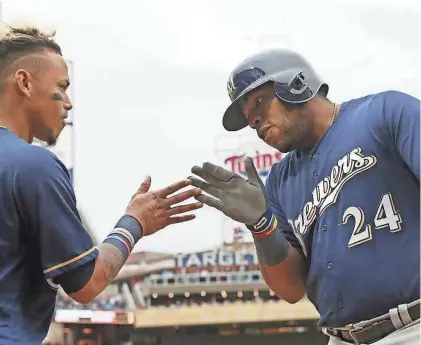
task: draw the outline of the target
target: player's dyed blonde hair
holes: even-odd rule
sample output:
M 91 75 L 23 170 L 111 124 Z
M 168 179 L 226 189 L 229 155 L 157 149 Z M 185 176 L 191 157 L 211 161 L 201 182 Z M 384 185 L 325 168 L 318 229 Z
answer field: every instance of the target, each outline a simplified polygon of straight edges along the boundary
M 32 25 L 26 25 L 14 26 L 3 24 L 0 28 L 0 58 L 2 58 L 9 54 L 23 53 L 26 51 L 35 51 L 45 49 L 50 49 L 60 54 L 61 54 L 61 49 L 54 39 L 56 34 L 55 30 L 50 32 L 44 31 Z
M 33 25 L 24 24 L 16 25 L 12 25 L 1 23 L 0 28 L 0 75 L 4 77 L 6 75 L 10 72 L 9 68 L 18 60 L 26 55 L 37 53 L 40 53 L 46 49 L 51 50 L 62 56 L 62 52 L 60 47 L 54 40 L 57 31 L 46 32 Z

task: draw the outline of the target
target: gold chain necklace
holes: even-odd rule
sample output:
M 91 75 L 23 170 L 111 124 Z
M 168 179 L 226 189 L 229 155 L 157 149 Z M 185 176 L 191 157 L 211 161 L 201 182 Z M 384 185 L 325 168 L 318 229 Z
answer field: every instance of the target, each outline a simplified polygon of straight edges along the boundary
M 338 109 L 336 104 L 335 103 L 333 104 L 334 108 L 331 121 L 330 126 L 332 126 L 334 121 L 335 121 L 335 119 L 337 115 Z

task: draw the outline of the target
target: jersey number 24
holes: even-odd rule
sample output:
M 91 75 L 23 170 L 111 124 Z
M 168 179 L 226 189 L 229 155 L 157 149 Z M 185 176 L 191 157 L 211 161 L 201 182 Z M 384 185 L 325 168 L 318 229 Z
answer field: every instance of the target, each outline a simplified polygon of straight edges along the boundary
M 402 221 L 401 217 L 397 211 L 393 202 L 392 196 L 388 193 L 383 195 L 373 221 L 375 229 L 389 228 L 391 233 L 402 231 Z M 372 228 L 371 224 L 366 224 L 365 219 L 365 215 L 363 211 L 360 207 L 352 206 L 346 209 L 343 215 L 343 224 L 347 224 L 351 217 L 353 217 L 355 221 L 354 228 L 350 239 L 348 243 L 348 247 L 351 248 L 371 240 L 372 238 Z

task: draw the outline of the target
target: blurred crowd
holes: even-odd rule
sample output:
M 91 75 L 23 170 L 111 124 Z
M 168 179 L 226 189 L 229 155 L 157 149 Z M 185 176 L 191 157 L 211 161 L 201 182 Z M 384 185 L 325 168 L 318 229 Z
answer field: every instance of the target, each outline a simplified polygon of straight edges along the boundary
M 278 301 L 278 297 L 271 291 L 267 289 L 259 290 L 254 287 L 263 284 L 263 279 L 257 270 L 222 271 L 214 272 L 203 270 L 193 273 L 173 272 L 169 270 L 165 270 L 157 274 L 152 274 L 142 280 L 111 285 L 93 301 L 87 305 L 82 305 L 74 301 L 64 293 L 59 293 L 56 302 L 56 309 L 99 310 L 126 310 L 141 309 L 151 307 L 174 307 L 197 306 L 205 304 L 220 304 Z M 207 291 L 193 293 L 188 292 L 190 285 L 196 292 L 198 286 L 209 286 L 226 286 L 228 291 L 222 290 L 216 292 L 214 288 Z M 167 293 L 160 293 L 144 294 L 151 288 L 157 288 L 163 291 L 167 289 Z M 241 286 L 243 291 L 233 291 L 228 286 Z M 186 290 L 179 288 L 185 284 Z
M 198 306 L 206 304 L 216 305 L 221 304 L 260 302 L 268 302 L 280 300 L 270 291 L 259 291 L 255 290 L 245 292 L 239 291 L 235 293 L 227 293 L 223 291 L 219 293 L 214 293 L 188 294 L 174 295 L 174 294 L 159 296 L 154 294 L 152 297 L 150 307 L 175 307 Z M 118 293 L 116 294 L 106 294 L 98 296 L 94 301 L 87 305 L 83 305 L 73 301 L 70 297 L 57 296 L 56 309 L 97 310 L 126 310 L 128 306 L 122 295 Z
M 98 297 L 88 305 L 82 305 L 70 299 L 64 299 L 59 296 L 56 302 L 56 308 L 61 309 L 78 309 L 101 310 L 124 310 L 126 307 L 126 303 L 121 295 L 116 295 L 114 296 L 110 296 Z
M 57 294 L 56 305 L 56 309 L 74 309 L 81 310 L 79 309 L 88 310 L 122 310 L 126 309 L 126 303 L 123 297 L 118 291 L 114 293 L 104 293 L 95 298 L 91 303 L 87 305 L 83 305 L 78 303 L 74 301 L 69 297 L 62 294 Z

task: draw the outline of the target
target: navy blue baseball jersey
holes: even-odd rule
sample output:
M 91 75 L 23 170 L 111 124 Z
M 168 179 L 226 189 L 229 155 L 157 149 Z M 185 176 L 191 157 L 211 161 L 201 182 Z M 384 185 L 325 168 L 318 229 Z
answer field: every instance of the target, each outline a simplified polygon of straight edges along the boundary
M 420 297 L 420 101 L 410 96 L 396 91 L 388 91 L 343 103 L 335 122 L 311 151 L 293 151 L 273 167 L 265 184 L 272 209 L 276 214 L 288 241 L 301 253 L 306 265 L 306 290 L 309 300 L 314 304 L 321 316 L 319 325 L 337 327 L 379 316 L 402 303 L 408 303 Z
M 40 345 L 47 333 L 53 314 L 58 285 L 54 284 L 54 279 L 62 274 L 94 259 L 98 254 L 89 235 L 84 228 L 77 210 L 74 192 L 65 166 L 48 150 L 28 144 L 4 128 L 0 128 L 0 345 Z

